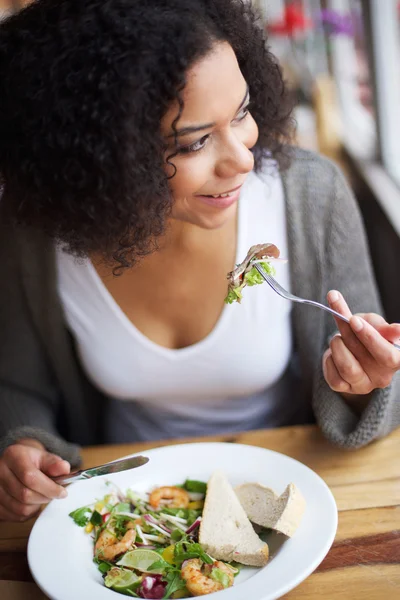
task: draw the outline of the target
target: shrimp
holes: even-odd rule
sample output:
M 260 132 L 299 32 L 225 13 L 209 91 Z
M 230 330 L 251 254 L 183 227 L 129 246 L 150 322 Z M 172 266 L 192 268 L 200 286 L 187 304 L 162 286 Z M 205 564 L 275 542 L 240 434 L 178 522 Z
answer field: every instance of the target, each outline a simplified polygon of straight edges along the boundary
M 223 590 L 226 587 L 231 587 L 234 582 L 234 575 L 232 570 L 224 563 L 220 561 L 216 561 L 211 565 L 205 565 L 198 559 L 189 559 L 182 564 L 181 575 L 185 581 L 188 591 L 194 596 L 199 596 Z M 213 568 L 217 568 L 228 576 L 228 584 L 225 586 L 220 582 L 214 580 L 211 576 L 211 572 Z
M 112 561 L 119 555 L 128 551 L 134 542 L 136 537 L 136 531 L 130 528 L 125 534 L 119 542 L 118 539 L 113 530 L 105 529 L 100 534 L 95 546 L 95 556 L 108 561 Z
M 171 486 L 163 486 L 152 491 L 149 497 L 149 502 L 153 509 L 158 509 L 162 505 L 166 505 L 171 508 L 187 508 L 190 500 L 188 493 L 182 488 Z

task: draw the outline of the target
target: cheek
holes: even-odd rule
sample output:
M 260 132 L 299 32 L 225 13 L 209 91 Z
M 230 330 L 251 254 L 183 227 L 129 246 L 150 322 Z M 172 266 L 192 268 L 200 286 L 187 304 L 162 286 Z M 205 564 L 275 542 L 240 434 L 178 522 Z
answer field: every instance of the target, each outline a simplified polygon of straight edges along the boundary
M 206 152 L 176 160 L 174 162 L 177 169 L 175 176 L 170 180 L 169 185 L 172 195 L 177 202 L 180 199 L 185 198 L 197 193 L 212 176 L 212 165 L 209 157 Z

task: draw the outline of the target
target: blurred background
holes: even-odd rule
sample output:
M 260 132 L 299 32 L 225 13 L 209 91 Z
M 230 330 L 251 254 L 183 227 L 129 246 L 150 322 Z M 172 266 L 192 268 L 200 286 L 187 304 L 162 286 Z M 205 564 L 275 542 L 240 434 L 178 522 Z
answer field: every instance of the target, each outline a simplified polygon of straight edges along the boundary
M 340 164 L 353 188 L 365 222 L 374 267 L 386 315 L 390 321 L 400 321 L 400 282 L 398 262 L 400 255 L 400 76 L 398 68 L 400 53 L 400 2 L 396 0 L 249 0 L 259 9 L 272 52 L 278 57 L 295 98 L 296 144 L 322 153 Z M 30 0 L 0 0 L 0 19 L 22 8 Z

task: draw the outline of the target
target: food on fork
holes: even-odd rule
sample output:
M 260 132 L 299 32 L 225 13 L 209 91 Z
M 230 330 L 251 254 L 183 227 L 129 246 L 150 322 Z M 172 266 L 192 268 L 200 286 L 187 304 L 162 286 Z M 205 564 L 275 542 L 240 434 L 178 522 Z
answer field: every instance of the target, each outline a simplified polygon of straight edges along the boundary
M 305 510 L 305 500 L 299 489 L 292 482 L 287 486 L 281 496 L 277 496 L 273 490 L 258 483 L 245 483 L 235 488 L 235 492 L 250 521 L 262 527 L 272 529 L 289 537 L 293 535 L 300 524 Z
M 280 251 L 274 244 L 268 243 L 254 245 L 250 248 L 244 260 L 232 271 L 227 274 L 228 284 L 228 293 L 225 299 L 225 303 L 241 302 L 242 296 L 242 290 L 246 285 L 251 286 L 265 282 L 262 277 L 253 265 L 256 261 L 268 274 L 273 275 L 275 274 L 274 268 L 270 264 L 271 259 L 278 259 L 280 255 Z
M 231 485 L 222 472 L 216 470 L 208 482 L 207 491 L 199 533 L 199 542 L 205 551 L 217 559 L 227 561 L 236 561 L 251 566 L 263 566 L 268 562 L 269 554 L 268 545 L 259 538 L 254 529 Z

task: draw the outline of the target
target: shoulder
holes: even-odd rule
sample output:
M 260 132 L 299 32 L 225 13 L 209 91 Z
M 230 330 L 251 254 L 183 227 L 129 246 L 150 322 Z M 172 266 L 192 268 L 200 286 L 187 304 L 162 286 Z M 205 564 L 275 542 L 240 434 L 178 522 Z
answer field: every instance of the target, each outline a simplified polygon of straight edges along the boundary
M 49 250 L 52 246 L 52 243 L 50 239 L 42 233 L 31 228 L 12 224 L 0 217 L 0 250 L 2 253 L 6 249 L 10 252 L 17 252 L 21 247 L 27 251 L 31 251 L 37 249 L 37 251 Z
M 338 179 L 344 178 L 343 177 L 340 167 L 334 162 L 326 157 L 318 153 L 293 146 L 289 146 L 284 150 L 290 164 L 287 168 L 281 171 L 281 175 L 284 180 L 294 181 L 297 183 L 307 182 L 309 184 L 314 184 L 320 187 L 327 186 L 335 186 Z
M 312 198 L 313 204 L 327 204 L 336 195 L 338 190 L 348 187 L 340 167 L 333 161 L 319 153 L 293 146 L 286 146 L 283 151 L 284 157 L 284 167 L 277 168 L 277 163 L 269 158 L 265 158 L 258 173 L 262 179 L 278 172 L 283 184 L 287 201 L 302 204 L 306 198 Z
M 0 280 L 6 280 L 10 284 L 21 276 L 21 271 L 34 273 L 38 276 L 42 277 L 52 269 L 54 260 L 53 244 L 50 239 L 41 233 L 27 228 L 23 228 L 5 223 L 0 218 Z
M 330 159 L 314 152 L 295 147 L 287 147 L 289 166 L 280 172 L 285 192 L 286 201 L 289 206 L 298 211 L 304 211 L 308 213 L 317 213 L 322 218 L 328 212 L 339 210 L 342 205 L 346 207 L 355 205 L 353 195 L 340 167 Z

